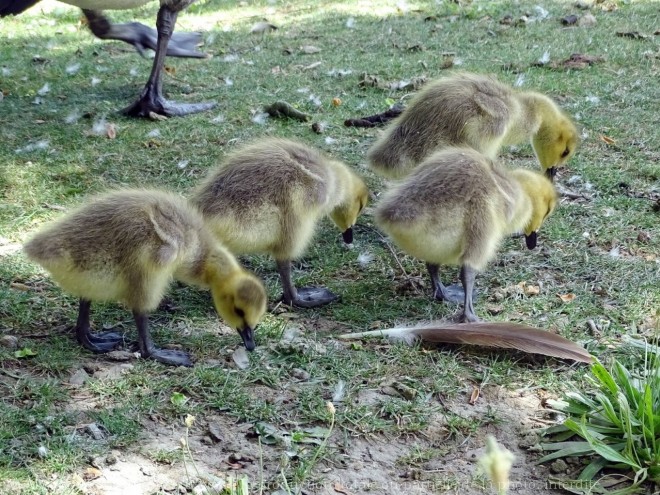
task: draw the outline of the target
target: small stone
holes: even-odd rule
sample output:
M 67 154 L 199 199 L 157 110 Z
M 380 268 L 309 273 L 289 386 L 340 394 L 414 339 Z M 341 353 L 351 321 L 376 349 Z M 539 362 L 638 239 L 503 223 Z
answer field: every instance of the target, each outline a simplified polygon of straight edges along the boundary
M 128 361 L 132 360 L 137 359 L 135 353 L 123 350 L 114 350 L 103 355 L 110 360 L 117 361 Z
M 201 443 L 206 445 L 210 445 L 214 444 L 214 443 L 213 439 L 209 436 L 205 436 L 200 439 Z
M 551 471 L 556 474 L 563 473 L 568 469 L 568 466 L 566 462 L 562 459 L 557 459 L 557 460 L 552 463 L 551 462 L 550 469 Z
M 294 378 L 305 381 L 310 379 L 311 375 L 306 371 L 299 368 L 293 368 L 291 372 L 291 376 Z
M 224 441 L 224 437 L 222 428 L 219 424 L 215 423 L 211 423 L 210 425 L 209 423 L 209 432 L 210 436 L 214 441 L 218 442 L 222 442 Z
M 105 369 L 95 372 L 93 376 L 98 379 L 104 379 L 111 380 L 120 378 L 123 374 L 130 370 L 134 367 L 133 364 L 127 363 L 123 363 L 121 364 L 115 365 Z
M 114 465 L 118 462 L 118 458 L 115 454 L 111 453 L 107 455 L 105 461 L 107 465 Z
M 94 440 L 101 440 L 105 438 L 105 435 L 101 430 L 96 423 L 91 423 L 86 426 L 85 430 L 92 436 Z
M 203 484 L 197 484 L 192 490 L 193 495 L 204 495 L 208 493 L 209 491 L 207 487 Z
M 393 382 L 393 386 L 397 391 L 400 395 L 409 400 L 413 400 L 417 395 L 417 390 L 405 384 L 398 382 Z
M 570 14 L 560 19 L 562 25 L 568 25 L 566 26 L 575 25 L 578 21 L 578 17 L 574 14 Z
M 88 373 L 82 368 L 74 372 L 69 379 L 69 384 L 76 386 L 80 386 L 84 384 L 90 377 Z
M 174 492 L 176 491 L 178 487 L 178 483 L 170 479 L 166 479 L 162 481 L 160 489 L 165 492 Z
M 144 475 L 149 477 L 153 476 L 153 472 L 149 467 L 145 466 L 141 466 L 140 469 L 140 470 L 143 474 Z
M 0 346 L 3 347 L 10 349 L 17 349 L 18 347 L 18 338 L 14 336 L 10 335 L 5 335 L 1 337 L 0 338 Z

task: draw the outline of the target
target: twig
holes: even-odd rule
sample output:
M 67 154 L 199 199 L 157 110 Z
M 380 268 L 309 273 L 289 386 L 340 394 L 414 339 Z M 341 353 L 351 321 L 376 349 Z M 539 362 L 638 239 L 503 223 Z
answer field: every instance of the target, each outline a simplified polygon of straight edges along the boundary
M 384 112 L 379 114 L 358 118 L 348 119 L 343 122 L 346 127 L 374 127 L 378 125 L 384 124 L 397 117 L 406 109 L 401 105 L 394 105 Z
M 570 199 L 584 199 L 589 201 L 592 200 L 592 197 L 583 193 L 576 193 L 562 187 L 561 185 L 557 184 L 556 187 L 557 190 L 561 196 L 566 197 Z

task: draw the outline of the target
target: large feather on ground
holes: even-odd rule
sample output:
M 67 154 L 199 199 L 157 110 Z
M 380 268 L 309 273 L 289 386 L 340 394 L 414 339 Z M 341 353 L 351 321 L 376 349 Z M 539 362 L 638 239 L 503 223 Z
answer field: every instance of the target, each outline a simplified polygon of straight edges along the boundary
M 366 337 L 386 337 L 411 343 L 417 340 L 425 342 L 478 345 L 489 347 L 517 349 L 524 352 L 538 354 L 588 363 L 593 362 L 593 357 L 584 349 L 575 343 L 565 338 L 541 329 L 516 323 L 502 322 L 452 323 L 437 322 L 413 327 L 402 327 L 339 335 L 339 339 L 348 340 Z

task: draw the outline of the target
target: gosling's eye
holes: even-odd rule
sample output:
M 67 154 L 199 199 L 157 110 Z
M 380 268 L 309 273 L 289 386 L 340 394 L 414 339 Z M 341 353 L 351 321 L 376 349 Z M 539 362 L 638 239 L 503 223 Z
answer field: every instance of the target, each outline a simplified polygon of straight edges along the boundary
M 563 158 L 567 157 L 570 153 L 569 147 L 568 149 L 567 147 L 561 155 L 561 158 Z
M 236 307 L 235 306 L 234 311 L 236 314 L 238 316 L 242 318 L 245 316 L 245 312 L 241 309 Z

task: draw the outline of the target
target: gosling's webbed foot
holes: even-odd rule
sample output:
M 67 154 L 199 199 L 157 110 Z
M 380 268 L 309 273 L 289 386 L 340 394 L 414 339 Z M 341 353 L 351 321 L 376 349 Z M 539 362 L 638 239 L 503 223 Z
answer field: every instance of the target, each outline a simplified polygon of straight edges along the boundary
M 190 103 L 177 103 L 156 95 L 149 90 L 145 90 L 137 101 L 122 110 L 123 114 L 134 117 L 144 117 L 148 118 L 153 114 L 162 115 L 167 117 L 188 115 L 189 114 L 210 110 L 216 106 L 216 102 Z
M 459 318 L 459 322 L 462 323 L 472 323 L 479 322 L 482 320 L 478 317 L 477 317 L 475 313 L 470 311 L 464 311 Z
M 143 358 L 152 359 L 167 365 L 178 366 L 192 367 L 193 365 L 190 354 L 184 351 L 156 348 L 155 348 L 150 351 L 149 355 L 143 356 Z
M 87 349 L 95 353 L 104 353 L 111 352 L 124 343 L 124 336 L 115 332 L 106 332 L 92 333 L 88 332 L 78 332 L 77 339 L 80 344 Z
M 291 305 L 304 308 L 311 308 L 321 306 L 336 301 L 339 297 L 324 287 L 304 287 L 296 289 L 297 295 L 288 302 L 286 296 L 284 299 L 285 304 Z
M 457 304 L 463 304 L 465 297 L 465 293 L 463 287 L 460 285 L 450 285 L 450 286 L 437 287 L 434 296 L 436 300 L 440 300 Z M 476 294 L 476 289 L 473 293 L 473 298 Z

